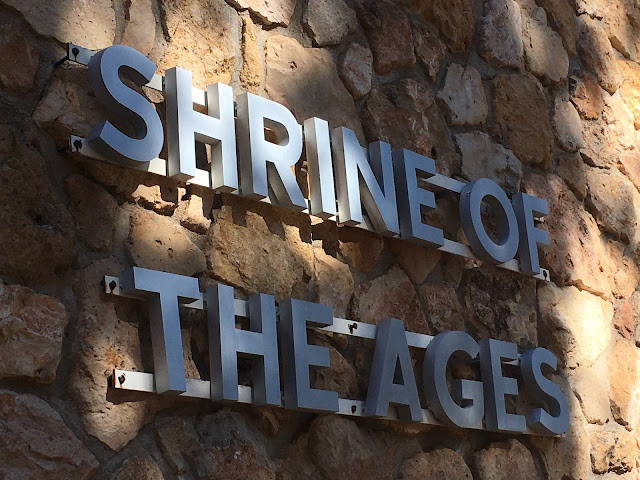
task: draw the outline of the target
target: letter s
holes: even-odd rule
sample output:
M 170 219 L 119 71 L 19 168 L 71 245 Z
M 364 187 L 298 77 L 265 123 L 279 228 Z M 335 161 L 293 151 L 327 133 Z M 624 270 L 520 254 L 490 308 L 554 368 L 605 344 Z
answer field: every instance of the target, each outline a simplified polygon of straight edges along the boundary
M 90 59 L 89 66 L 89 76 L 92 87 L 98 99 L 112 112 L 132 124 L 134 131 L 134 138 L 127 136 L 107 121 L 95 125 L 88 139 L 90 146 L 104 156 L 129 165 L 151 161 L 160 154 L 164 141 L 164 134 L 161 121 L 152 104 L 141 95 L 124 84 L 120 77 L 120 73 L 140 87 L 150 82 L 156 70 L 155 64 L 138 51 L 123 45 L 114 45 L 99 52 Z

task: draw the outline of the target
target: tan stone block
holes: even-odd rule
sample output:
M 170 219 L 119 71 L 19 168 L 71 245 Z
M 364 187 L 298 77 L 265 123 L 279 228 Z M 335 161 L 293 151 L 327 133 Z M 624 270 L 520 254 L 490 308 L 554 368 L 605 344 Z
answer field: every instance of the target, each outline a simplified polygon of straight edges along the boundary
M 413 283 L 418 285 L 424 282 L 429 274 L 431 273 L 438 263 L 441 257 L 441 253 L 437 249 L 424 247 L 405 241 L 397 239 L 389 239 L 389 246 L 395 257 L 398 264 L 405 272 Z
M 152 8 L 151 0 L 127 0 L 126 5 L 127 9 L 126 16 L 127 22 L 120 43 L 131 47 L 146 55 L 152 51 L 155 45 L 156 21 L 155 15 Z
M 470 46 L 474 31 L 474 24 L 473 11 L 474 5 L 472 0 L 455 0 L 451 1 L 441 0 L 436 0 L 428 2 L 421 2 L 421 12 L 424 19 L 438 27 L 448 46 L 453 52 L 463 54 L 467 52 Z
M 407 331 L 429 334 L 430 332 L 418 300 L 415 289 L 406 275 L 399 267 L 394 266 L 387 273 L 357 287 L 354 296 L 352 310 L 353 319 L 362 322 L 376 324 L 386 318 L 395 318 L 403 321 Z
M 299 123 L 311 117 L 321 118 L 329 122 L 331 128 L 345 126 L 355 131 L 361 141 L 364 139 L 353 99 L 338 76 L 336 64 L 330 52 L 323 49 L 305 48 L 294 39 L 280 35 L 272 35 L 266 41 L 266 81 L 265 90 L 270 99 L 282 104 L 292 111 Z
M 263 74 L 263 67 L 258 48 L 254 22 L 248 14 L 242 14 L 243 27 L 242 32 L 242 55 L 243 63 L 239 78 L 241 82 L 249 92 L 256 94 L 260 92 Z
M 546 25 L 546 20 L 544 16 L 540 19 L 523 12 L 523 37 L 524 51 L 527 68 L 544 83 L 557 84 L 567 77 L 569 66 L 569 57 L 563 45 L 561 37 L 552 29 Z
M 288 25 L 295 8 L 296 0 L 280 0 L 276 1 L 268 0 L 228 0 L 228 3 L 241 10 L 248 10 L 262 21 L 266 25 L 281 25 L 286 27 Z
M 438 173 L 449 176 L 459 172 L 460 159 L 456 151 L 445 121 L 440 112 L 433 96 L 427 86 L 412 79 L 404 79 L 393 83 L 383 84 L 373 89 L 366 100 L 361 114 L 363 127 L 368 138 L 389 142 L 393 148 L 405 148 L 434 159 Z
M 210 84 L 217 82 L 230 84 L 236 60 L 235 42 L 239 36 L 237 15 L 233 8 L 218 0 L 163 0 L 162 4 L 168 37 L 168 41 L 164 55 L 158 63 L 158 73 L 176 66 L 192 71 L 194 86 L 204 89 Z M 277 6 L 285 2 L 276 2 Z
M 488 107 L 482 82 L 479 72 L 471 66 L 464 67 L 455 63 L 449 66 L 443 87 L 438 93 L 436 97 L 448 120 L 451 125 L 478 125 L 485 123 L 488 113 Z
M 324 305 L 328 305 L 332 307 L 334 316 L 345 318 L 354 290 L 354 281 L 348 265 L 325 253 L 323 247 L 314 247 L 313 251 L 314 261 L 314 290 L 316 294 L 316 301 Z
M 574 152 L 585 146 L 582 130 L 581 120 L 578 112 L 572 103 L 556 98 L 554 109 L 553 123 L 556 139 L 561 147 L 566 151 Z
M 608 360 L 611 407 L 615 420 L 629 430 L 637 427 L 640 416 L 640 359 L 637 348 L 631 343 L 619 338 L 613 344 Z
M 68 315 L 65 307 L 55 298 L 38 294 L 28 288 L 15 285 L 5 286 L 0 283 L 0 365 L 0 378 L 29 378 L 41 383 L 51 383 L 55 378 L 58 365 L 61 359 L 64 336 L 68 321 Z
M 604 109 L 603 91 L 599 85 L 597 79 L 592 75 L 587 73 L 580 77 L 571 77 L 570 81 L 572 96 L 571 100 L 574 104 L 582 117 L 588 119 L 595 119 L 600 117 Z
M 446 55 L 447 50 L 444 44 L 437 35 L 430 31 L 426 25 L 420 22 L 416 22 L 412 24 L 413 38 L 416 56 L 418 60 L 425 68 L 430 79 L 433 81 L 438 73 L 441 65 Z
M 590 367 L 610 344 L 613 314 L 613 306 L 608 302 L 585 291 L 581 291 L 574 287 L 557 288 L 552 282 L 540 287 L 538 293 L 540 316 L 540 326 L 542 339 L 549 344 L 549 348 L 560 358 L 568 368 Z
M 37 73 L 39 65 L 39 53 L 29 42 L 22 32 L 21 32 L 14 26 L 10 24 L 4 24 L 2 38 L 0 38 L 0 61 L 3 67 L 0 73 L 0 86 L 5 89 L 16 92 L 28 92 L 33 88 L 35 77 Z
M 3 3 L 13 7 L 21 13 L 38 34 L 48 37 L 52 37 L 63 43 L 70 42 L 77 44 L 89 49 L 101 49 L 111 45 L 114 40 L 116 25 L 114 9 L 110 0 L 52 0 L 45 2 L 37 0 L 3 0 Z
M 361 272 L 366 273 L 370 271 L 376 265 L 384 247 L 384 241 L 382 237 L 372 232 L 357 228 L 353 228 L 345 227 L 338 230 L 339 239 L 338 242 L 338 250 L 341 257 L 353 268 Z
M 499 443 L 492 443 L 486 448 L 475 453 L 474 457 L 475 467 L 478 473 L 478 480 L 538 480 L 540 476 L 536 468 L 531 452 L 521 443 L 515 439 L 510 439 L 505 442 Z
M 553 282 L 564 285 L 576 285 L 593 293 L 607 297 L 612 294 L 613 278 L 617 269 L 609 255 L 608 245 L 601 233 L 596 222 L 559 177 L 552 175 L 545 176 L 534 174 L 526 177 L 523 181 L 526 193 L 545 199 L 549 207 L 549 215 L 545 217 L 544 228 L 548 231 L 551 245 L 540 249 L 542 264 L 551 269 Z
M 0 477 L 9 479 L 14 478 L 30 479 L 45 478 L 49 480 L 66 480 L 72 478 L 80 480 L 91 478 L 99 465 L 94 456 L 66 425 L 58 413 L 42 399 L 30 394 L 19 394 L 6 390 L 0 390 L 0 420 L 3 430 L 2 439 L 0 443 Z
M 497 134 L 505 139 L 507 145 L 521 162 L 547 169 L 550 165 L 553 143 L 553 137 L 549 115 L 547 111 L 545 94 L 539 82 L 533 76 L 516 74 L 499 74 L 493 81 L 495 117 Z
M 431 479 L 454 478 L 458 480 L 472 480 L 473 477 L 469 468 L 462 457 L 454 451 L 446 448 L 441 448 L 428 453 L 421 453 L 403 462 L 400 468 L 400 475 L 403 480 L 416 480 Z
M 625 60 L 617 60 L 617 65 L 620 69 L 623 75 L 624 79 L 620 87 L 620 94 L 630 110 L 633 116 L 636 129 L 640 127 L 640 67 L 637 63 Z
M 173 217 L 180 222 L 180 225 L 189 230 L 199 234 L 205 234 L 208 230 L 211 224 L 211 220 L 204 215 L 203 198 L 197 195 L 191 194 L 189 199 L 180 203 L 174 212 Z
M 570 56 L 575 56 L 577 52 L 576 45 L 578 33 L 575 21 L 575 16 L 574 11 L 568 0 L 542 0 L 539 5 L 545 10 L 549 26 L 558 32 L 562 38 L 564 46 Z
M 578 50 L 582 59 L 587 69 L 597 77 L 601 86 L 610 93 L 612 94 L 616 91 L 623 80 L 621 73 L 616 63 L 615 55 L 606 33 L 600 25 L 586 15 L 581 15 L 578 20 L 580 35 L 578 43 Z
M 137 457 L 130 457 L 125 460 L 122 465 L 114 473 L 111 478 L 111 480 L 164 480 L 163 474 L 155 463 L 145 458 Z
M 371 51 L 366 47 L 354 42 L 350 44 L 340 58 L 339 69 L 339 74 L 345 86 L 354 98 L 354 100 L 358 100 L 368 94 L 371 89 L 373 66 L 373 56 Z
M 609 398 L 608 384 L 605 372 L 601 372 L 602 369 L 599 361 L 597 366 L 589 367 L 581 367 L 569 372 L 569 382 L 574 392 L 580 403 L 584 415 L 588 423 L 602 425 L 609 421 L 611 416 Z
M 308 294 L 309 282 L 314 277 L 313 246 L 302 239 L 308 235 L 309 219 L 301 215 L 285 213 L 280 217 L 272 207 L 230 196 L 225 198 L 225 204 L 215 215 L 215 220 L 209 230 L 205 250 L 209 264 L 207 272 L 209 276 L 240 289 L 247 294 L 258 293 L 266 293 L 274 295 L 278 300 L 292 297 L 306 299 Z
M 340 44 L 346 37 L 357 30 L 358 26 L 357 13 L 342 0 L 310 0 L 307 5 L 302 20 L 303 24 L 313 39 L 314 44 L 321 47 Z
M 481 57 L 487 61 L 501 66 L 518 67 L 522 62 L 524 53 L 522 39 L 522 19 L 519 5 L 514 0 L 490 0 L 484 4 L 484 16 L 479 20 L 478 25 L 479 36 L 478 51 Z
M 636 465 L 636 460 L 638 452 L 635 436 L 627 432 L 623 428 L 617 429 L 609 427 L 607 430 L 591 429 L 590 433 L 592 469 L 595 474 L 603 474 L 609 472 L 613 472 L 620 475 L 631 471 Z

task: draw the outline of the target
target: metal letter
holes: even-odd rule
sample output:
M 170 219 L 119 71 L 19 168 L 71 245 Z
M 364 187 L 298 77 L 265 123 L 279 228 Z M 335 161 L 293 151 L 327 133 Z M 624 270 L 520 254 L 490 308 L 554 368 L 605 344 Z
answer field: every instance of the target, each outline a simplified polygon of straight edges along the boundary
M 227 193 L 238 190 L 234 108 L 232 87 L 219 83 L 210 85 L 207 90 L 208 115 L 193 110 L 192 72 L 175 66 L 165 72 L 165 88 L 167 111 L 168 175 L 182 181 L 186 181 L 196 176 L 196 141 L 212 145 L 211 171 L 212 175 L 212 189 Z
M 436 208 L 435 196 L 432 192 L 419 187 L 417 181 L 417 171 L 421 171 L 425 175 L 429 177 L 436 174 L 435 164 L 433 160 L 429 158 L 405 149 L 393 151 L 393 159 L 401 238 L 437 248 L 444 245 L 444 235 L 441 229 L 422 223 L 421 206 L 430 210 Z
M 160 154 L 164 141 L 164 135 L 162 123 L 153 105 L 144 97 L 124 84 L 120 77 L 120 73 L 139 86 L 147 84 L 153 78 L 156 68 L 154 63 L 138 51 L 123 45 L 114 45 L 99 52 L 90 59 L 88 72 L 91 84 L 97 98 L 113 113 L 130 123 L 134 129 L 134 138 L 127 136 L 107 121 L 96 124 L 88 137 L 89 145 L 103 155 L 127 165 L 149 162 Z
M 254 360 L 253 375 L 253 403 L 257 405 L 267 405 L 280 406 L 281 402 L 275 305 L 274 296 L 263 294 L 250 295 L 248 303 L 250 324 L 250 331 L 236 329 L 235 319 L 233 287 L 217 284 L 207 288 L 206 297 L 210 346 L 211 398 L 215 401 L 221 400 L 238 401 L 238 373 L 237 358 L 240 353 Z
M 149 303 L 149 312 L 155 375 L 155 384 L 157 393 L 174 394 L 180 394 L 186 391 L 186 385 L 179 314 L 179 301 L 196 300 L 200 298 L 198 279 L 169 273 L 134 267 L 125 271 L 122 277 L 124 293 L 145 297 Z
M 338 200 L 338 215 L 340 223 L 352 226 L 363 223 L 362 210 L 363 205 L 377 232 L 386 235 L 399 234 L 399 226 L 392 158 L 389 144 L 382 142 L 370 143 L 368 151 L 368 159 L 354 132 L 344 127 L 333 129 L 331 136 Z M 382 181 L 383 188 L 379 187 Z
M 514 257 L 518 248 L 518 226 L 514 210 L 506 194 L 494 181 L 485 178 L 468 183 L 461 192 L 459 208 L 463 229 L 471 247 L 481 260 L 496 264 L 505 263 Z M 496 212 L 498 224 L 498 243 L 495 243 L 487 233 L 483 224 L 481 211 L 483 200 Z
M 536 197 L 521 193 L 517 194 L 512 197 L 513 206 L 517 217 L 519 228 L 519 242 L 518 255 L 521 272 L 525 274 L 534 275 L 540 273 L 540 269 L 537 244 L 550 245 L 548 231 L 535 227 L 533 215 L 548 215 L 548 206 L 546 201 Z
M 238 97 L 238 119 L 239 147 L 241 167 L 241 191 L 243 195 L 253 199 L 261 200 L 269 196 L 269 187 L 271 187 L 279 205 L 300 212 L 308 207 L 291 167 L 300 160 L 303 145 L 301 128 L 292 113 L 282 105 L 249 93 L 244 93 Z M 272 129 L 277 137 L 278 144 L 270 142 L 265 138 L 265 127 Z
M 284 395 L 285 407 L 313 411 L 323 411 L 338 412 L 338 396 L 337 392 L 315 389 L 310 387 L 309 366 L 329 368 L 330 364 L 328 348 L 307 344 L 306 324 L 313 326 L 329 326 L 333 324 L 333 318 L 331 308 L 327 306 L 293 299 L 289 299 L 279 302 L 280 318 L 280 334 L 282 349 L 282 356 L 284 383 Z
M 399 418 L 403 421 L 422 421 L 422 413 L 413 369 L 406 338 L 406 333 L 402 321 L 395 319 L 383 319 L 378 326 L 374 355 L 364 412 L 365 416 L 382 417 L 388 416 L 389 403 L 397 405 Z M 397 370 L 401 378 L 394 378 Z
M 304 132 L 308 170 L 310 198 L 310 214 L 326 219 L 337 214 L 336 201 L 330 139 L 328 122 L 317 118 L 309 118 L 304 123 Z
M 482 382 L 463 379 L 452 379 L 452 392 L 450 393 L 447 384 L 447 366 L 450 358 L 457 353 L 462 353 L 470 360 L 475 359 L 479 353 L 478 343 L 467 333 L 460 331 L 452 331 L 439 334 L 429 343 L 425 355 L 423 373 L 423 380 L 425 392 L 431 411 L 443 422 L 465 428 L 476 428 L 481 429 L 483 425 L 482 421 L 484 414 L 483 387 Z
M 532 429 L 541 434 L 553 434 L 558 435 L 562 434 L 567 430 L 569 423 L 568 405 L 565 397 L 559 386 L 545 377 L 542 371 L 542 366 L 547 365 L 551 371 L 555 371 L 557 367 L 557 359 L 549 350 L 542 348 L 536 348 L 523 352 L 521 360 L 521 370 L 525 388 L 538 403 L 546 407 L 548 412 L 541 408 L 532 409 L 527 416 L 527 422 Z
M 513 432 L 524 432 L 526 428 L 525 416 L 507 413 L 505 405 L 505 395 L 518 395 L 518 387 L 516 378 L 504 377 L 502 373 L 502 359 L 517 360 L 518 356 L 517 346 L 513 343 L 490 339 L 479 340 L 481 373 L 484 386 L 485 408 L 485 421 L 487 429 L 491 430 Z

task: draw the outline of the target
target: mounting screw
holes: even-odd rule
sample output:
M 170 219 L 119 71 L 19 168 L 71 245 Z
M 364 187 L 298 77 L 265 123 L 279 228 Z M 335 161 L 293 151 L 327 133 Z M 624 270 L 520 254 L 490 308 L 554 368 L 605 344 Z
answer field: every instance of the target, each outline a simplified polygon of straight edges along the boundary
M 357 410 L 357 406 L 356 405 L 352 405 L 351 408 L 351 413 L 354 414 L 355 414 Z
M 126 379 L 125 375 L 123 374 L 121 374 L 118 378 L 118 380 L 120 384 L 120 385 L 124 384 L 124 383 Z
M 113 292 L 117 286 L 117 283 L 113 280 L 109 283 L 109 287 L 111 291 L 112 292 Z
M 76 150 L 77 151 L 81 149 L 82 147 L 82 142 L 78 139 L 74 141 L 73 145 Z
M 72 54 L 75 56 L 73 57 L 77 57 L 80 52 L 80 51 L 77 47 L 73 47 L 72 52 Z
M 348 327 L 351 334 L 353 334 L 354 329 L 357 329 L 358 327 L 357 323 L 354 322 L 353 324 L 349 324 Z

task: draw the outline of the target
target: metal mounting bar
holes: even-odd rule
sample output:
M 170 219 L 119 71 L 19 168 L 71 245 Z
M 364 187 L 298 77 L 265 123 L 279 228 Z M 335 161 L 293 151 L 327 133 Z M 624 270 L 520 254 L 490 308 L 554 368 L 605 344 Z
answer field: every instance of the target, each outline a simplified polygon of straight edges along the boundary
M 113 388 L 120 390 L 133 391 L 151 393 L 156 393 L 154 375 L 150 373 L 113 369 Z M 179 395 L 182 397 L 205 399 L 210 400 L 210 381 L 186 378 L 187 391 Z M 364 401 L 352 399 L 339 398 L 339 408 L 337 414 L 354 417 L 364 417 Z M 238 385 L 238 403 L 253 404 L 252 387 L 244 385 Z M 429 409 L 422 409 L 422 419 L 421 424 L 439 426 L 445 426 L 433 414 Z M 383 418 L 384 420 L 399 421 L 395 408 L 389 408 L 389 415 Z M 524 433 L 528 435 L 540 435 L 528 428 Z M 484 427 L 476 430 L 486 430 Z

